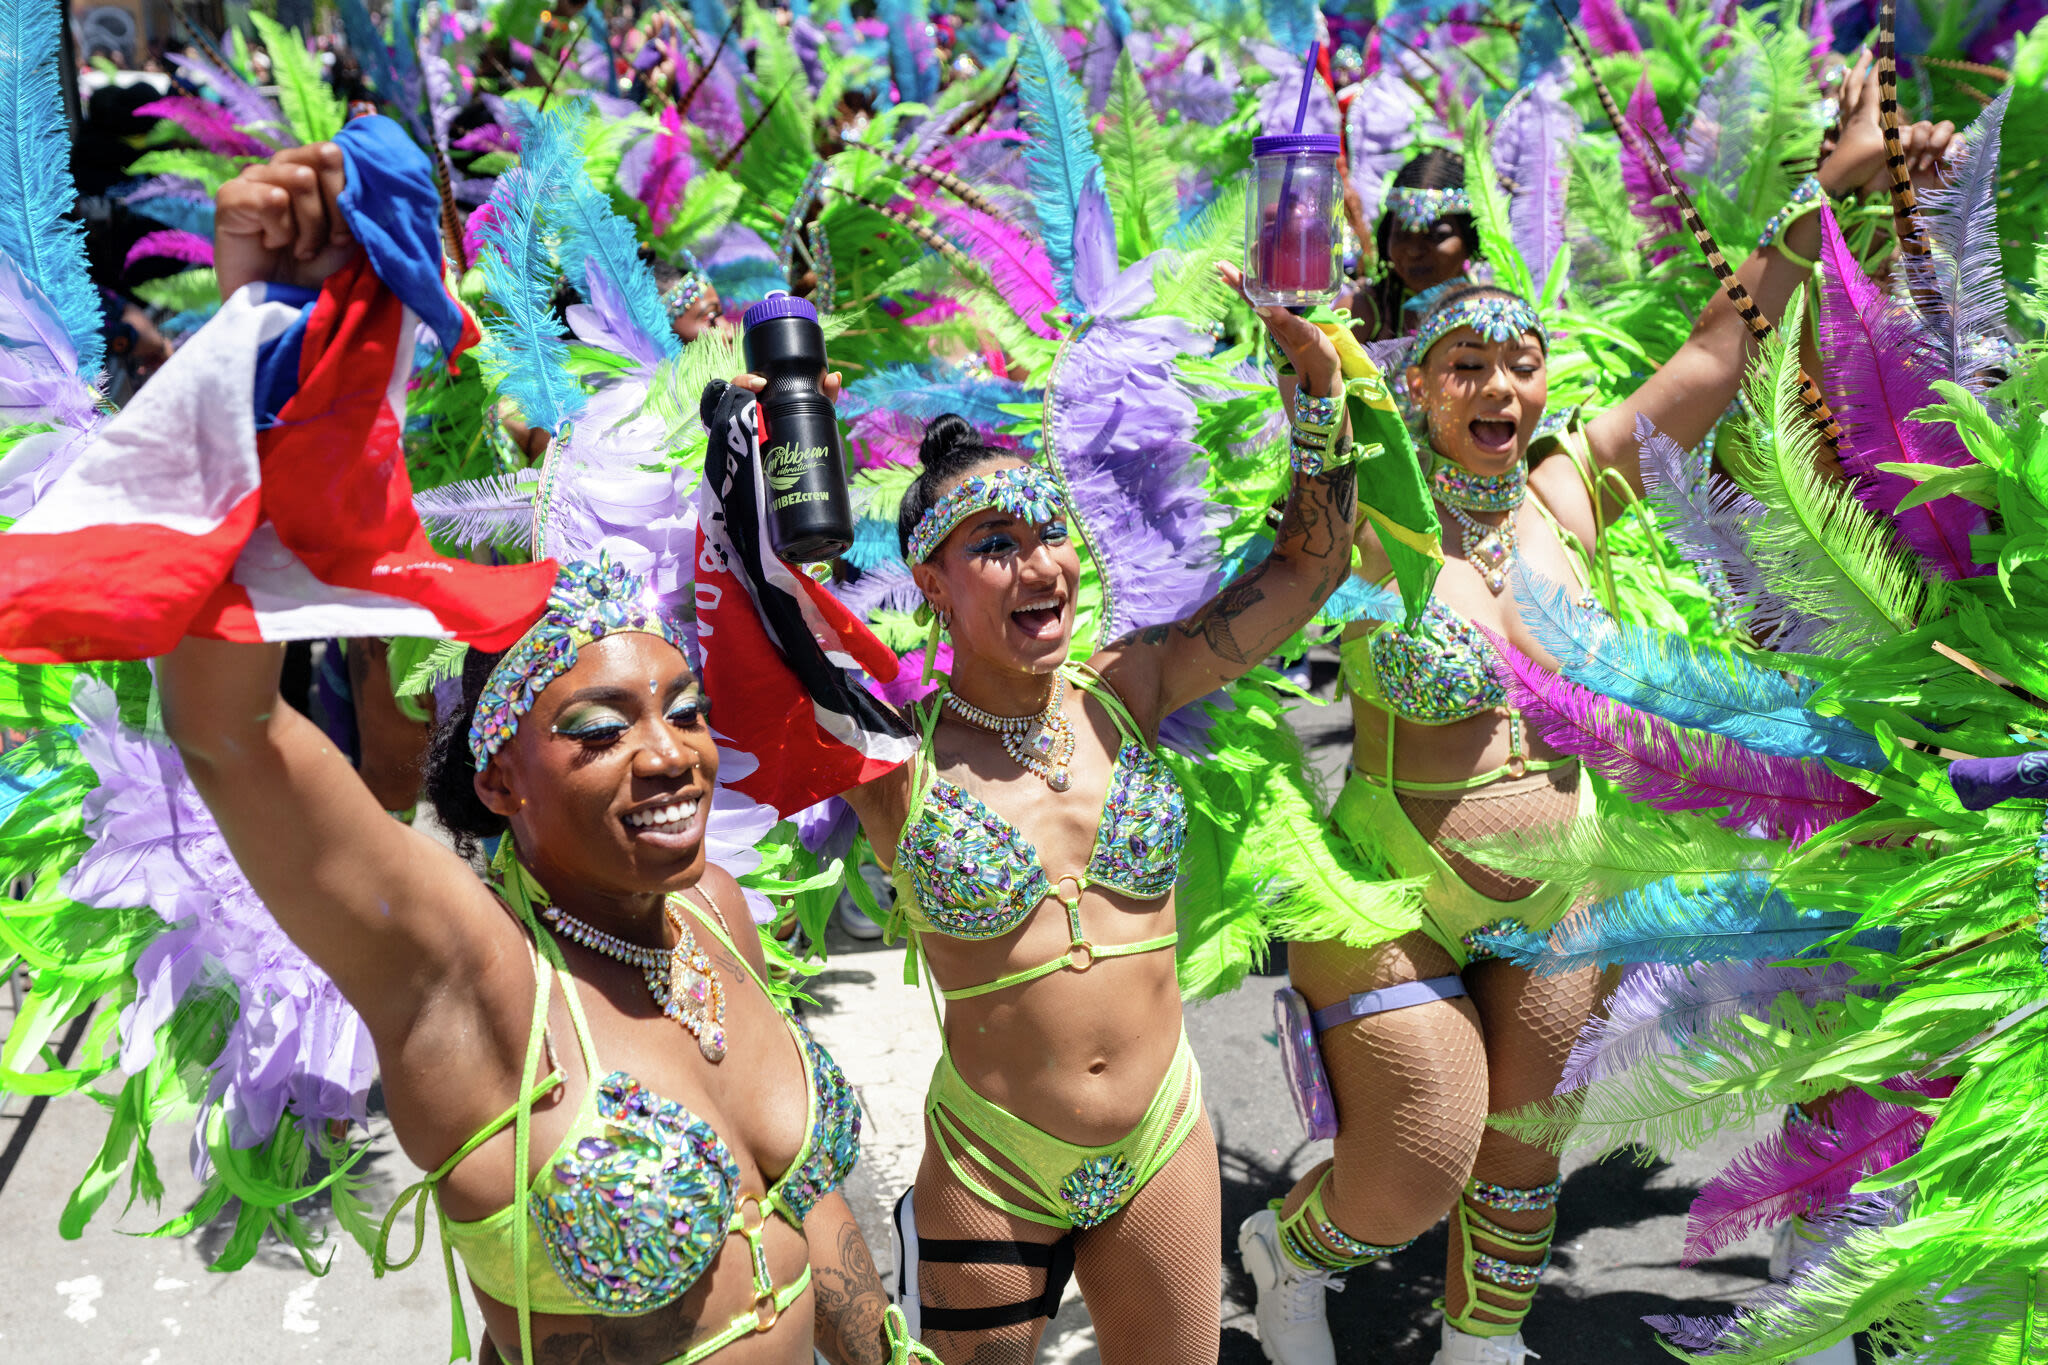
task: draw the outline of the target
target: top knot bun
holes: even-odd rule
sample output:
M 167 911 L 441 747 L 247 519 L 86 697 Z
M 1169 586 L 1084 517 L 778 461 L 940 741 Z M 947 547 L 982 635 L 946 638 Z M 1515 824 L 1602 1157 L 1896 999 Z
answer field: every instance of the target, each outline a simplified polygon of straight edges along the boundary
M 974 426 L 958 414 L 944 414 L 932 420 L 926 427 L 919 446 L 919 461 L 926 472 L 940 478 L 948 478 L 986 459 L 988 452 Z

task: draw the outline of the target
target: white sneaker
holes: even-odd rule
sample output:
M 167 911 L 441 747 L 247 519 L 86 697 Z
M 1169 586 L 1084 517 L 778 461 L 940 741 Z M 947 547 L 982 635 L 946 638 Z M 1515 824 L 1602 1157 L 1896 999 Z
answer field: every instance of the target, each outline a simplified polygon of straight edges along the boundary
M 1525 1361 L 1541 1358 L 1526 1346 L 1519 1332 L 1504 1336 L 1480 1336 L 1460 1331 L 1447 1323 L 1442 1326 L 1441 1348 L 1433 1360 L 1433 1365 L 1524 1365 Z
M 1335 1365 L 1336 1355 L 1326 1316 L 1325 1289 L 1343 1290 L 1343 1282 L 1327 1270 L 1302 1268 L 1282 1251 L 1275 1211 L 1265 1207 L 1244 1220 L 1238 1233 L 1239 1254 L 1257 1289 L 1255 1315 L 1262 1352 L 1273 1365 Z

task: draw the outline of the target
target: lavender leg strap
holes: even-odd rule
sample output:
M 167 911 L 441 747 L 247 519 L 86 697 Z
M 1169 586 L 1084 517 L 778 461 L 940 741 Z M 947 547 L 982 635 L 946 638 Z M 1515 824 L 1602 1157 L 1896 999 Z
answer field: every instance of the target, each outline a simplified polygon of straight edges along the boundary
M 1466 988 L 1460 976 L 1449 975 L 1429 979 L 1402 983 L 1350 996 L 1347 1000 L 1315 1011 L 1312 1016 L 1315 1032 L 1319 1034 L 1353 1019 L 1467 995 Z

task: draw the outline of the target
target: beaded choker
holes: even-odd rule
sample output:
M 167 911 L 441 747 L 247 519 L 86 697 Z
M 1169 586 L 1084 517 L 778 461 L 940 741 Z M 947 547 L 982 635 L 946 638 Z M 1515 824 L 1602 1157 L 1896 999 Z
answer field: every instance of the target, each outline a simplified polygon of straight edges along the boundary
M 664 900 L 664 913 L 679 935 L 674 948 L 658 949 L 629 943 L 573 917 L 550 902 L 539 910 L 552 929 L 589 950 L 640 969 L 654 1003 L 694 1037 L 702 1055 L 713 1064 L 722 1060 L 728 1050 L 725 1025 L 726 1005 L 722 984 L 708 955 L 701 948 L 672 895 Z M 722 925 L 724 917 L 706 897 Z
M 1519 507 L 1526 496 L 1527 484 L 1526 467 L 1519 461 L 1500 474 L 1482 474 L 1469 470 L 1449 459 L 1437 457 L 1428 473 L 1431 493 L 1451 507 L 1472 511 L 1505 512 Z
M 601 553 L 596 562 L 563 563 L 541 616 L 502 657 L 489 676 L 475 708 L 467 741 L 476 766 L 480 771 L 513 734 L 544 688 L 575 664 L 580 647 L 613 633 L 640 632 L 657 635 L 682 648 L 681 629 L 666 617 L 639 579 Z
M 957 526 L 978 511 L 996 507 L 1038 527 L 1059 520 L 1066 510 L 1066 499 L 1057 477 L 1036 465 L 1026 464 L 968 477 L 936 501 L 919 519 L 910 538 L 905 561 L 914 565 L 928 560 Z
M 1396 187 L 1388 192 L 1386 204 L 1400 226 L 1407 231 L 1423 231 L 1451 213 L 1471 213 L 1471 202 L 1467 190 L 1458 187 L 1432 189 Z

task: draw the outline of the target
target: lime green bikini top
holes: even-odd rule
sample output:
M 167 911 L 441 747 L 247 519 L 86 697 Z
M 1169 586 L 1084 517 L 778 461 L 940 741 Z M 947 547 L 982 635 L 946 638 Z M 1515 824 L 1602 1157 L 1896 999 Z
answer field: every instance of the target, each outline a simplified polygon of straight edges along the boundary
M 549 1074 L 433 1172 L 402 1194 L 385 1219 L 374 1262 L 378 1274 L 410 1265 L 422 1249 L 423 1229 L 405 1260 L 390 1262 L 386 1244 L 404 1205 L 431 1197 L 443 1245 L 458 1356 L 469 1352 L 455 1268 L 456 1252 L 479 1290 L 519 1309 L 522 1358 L 531 1360 L 531 1314 L 636 1316 L 662 1308 L 688 1292 L 734 1232 L 747 1240 L 757 1296 L 753 1308 L 678 1359 L 697 1362 L 748 1333 L 767 1330 L 809 1284 L 809 1268 L 787 1285 L 774 1284 L 761 1246 L 768 1213 L 799 1228 L 810 1209 L 845 1178 L 858 1160 L 859 1104 L 838 1068 L 792 1013 L 783 1013 L 807 1072 L 807 1122 L 803 1146 L 787 1170 L 761 1196 L 743 1194 L 738 1163 L 716 1131 L 681 1105 L 655 1094 L 624 1071 L 602 1072 L 575 985 L 552 938 L 532 919 L 532 897 L 507 891 L 528 930 L 537 983 L 528 1075 L 536 1068 L 539 1048 L 549 1057 Z M 509 1206 L 475 1222 L 451 1221 L 440 1206 L 439 1185 L 458 1164 L 498 1131 L 515 1126 L 516 1169 L 530 1170 L 528 1138 L 532 1105 L 566 1081 L 546 1029 L 552 982 L 559 977 L 589 1085 L 556 1151 Z M 703 922 L 762 983 L 713 916 Z M 535 1235 L 546 1257 L 530 1255 Z
M 1171 771 L 1148 745 L 1113 689 L 1084 663 L 1061 668 L 1068 683 L 1102 703 L 1123 740 L 1112 766 L 1089 863 L 1082 873 L 1049 878 L 1034 846 L 1013 825 L 972 794 L 937 774 L 932 747 L 943 694 L 933 697 L 926 712 L 914 794 L 898 844 L 894 870 L 899 913 L 911 929 L 971 940 L 994 939 L 1019 928 L 1047 897 L 1057 898 L 1065 906 L 1070 928 L 1070 951 L 1052 961 L 979 985 L 941 992 L 949 1000 L 985 994 L 1069 968 L 1084 971 L 1097 958 L 1132 955 L 1174 946 L 1177 932 L 1126 945 L 1095 946 L 1082 935 L 1079 903 L 1088 886 L 1101 885 L 1142 900 L 1163 899 L 1175 886 L 1187 829 L 1186 800 Z

